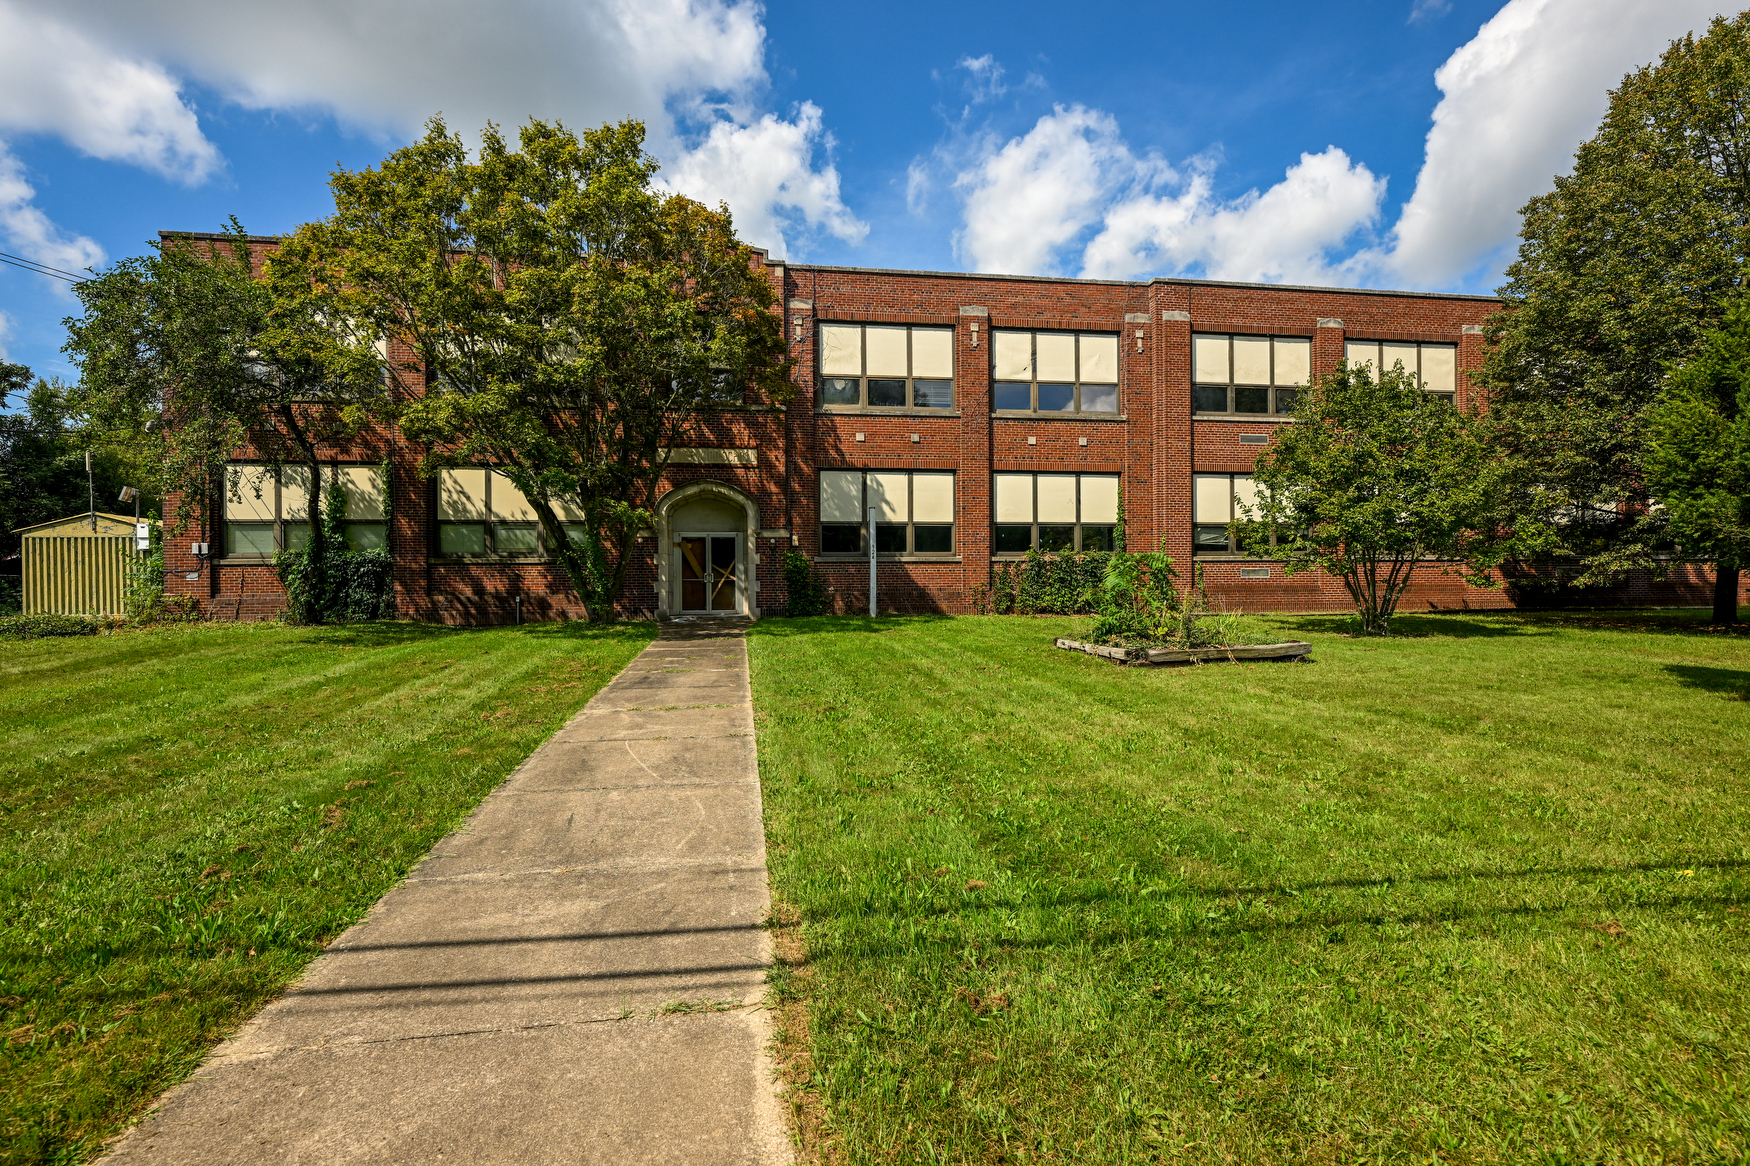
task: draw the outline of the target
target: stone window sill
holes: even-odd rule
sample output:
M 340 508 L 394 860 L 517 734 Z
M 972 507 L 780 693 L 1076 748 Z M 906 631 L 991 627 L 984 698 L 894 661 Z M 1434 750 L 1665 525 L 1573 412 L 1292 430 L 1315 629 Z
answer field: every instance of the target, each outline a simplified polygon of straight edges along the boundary
M 912 555 L 882 554 L 878 553 L 876 563 L 956 563 L 964 561 L 962 555 Z M 816 562 L 829 563 L 868 563 L 867 554 L 821 554 L 816 557 Z
M 1091 422 L 1121 422 L 1129 420 L 1127 414 L 1102 412 L 1046 412 L 1002 410 L 993 412 L 989 415 L 994 419 L 1037 421 L 1043 422 L 1058 421 Z

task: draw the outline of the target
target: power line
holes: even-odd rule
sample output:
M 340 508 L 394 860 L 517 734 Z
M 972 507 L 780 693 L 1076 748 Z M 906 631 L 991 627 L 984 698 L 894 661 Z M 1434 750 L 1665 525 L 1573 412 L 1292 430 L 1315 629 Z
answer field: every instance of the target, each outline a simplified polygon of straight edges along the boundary
M 0 253 L 0 263 L 12 266 L 38 274 L 60 279 L 73 283 L 87 282 L 90 277 L 78 275 L 6 253 Z

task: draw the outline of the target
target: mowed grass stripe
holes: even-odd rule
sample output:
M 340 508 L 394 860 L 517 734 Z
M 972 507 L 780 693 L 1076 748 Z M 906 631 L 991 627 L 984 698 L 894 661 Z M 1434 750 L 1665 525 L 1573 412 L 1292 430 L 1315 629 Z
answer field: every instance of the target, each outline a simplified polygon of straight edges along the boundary
M 780 899 L 800 913 L 810 961 L 804 974 L 779 973 L 778 995 L 807 1003 L 811 1089 L 847 1162 L 1738 1161 L 1750 1148 L 1750 1037 L 1741 1014 L 1750 961 L 1744 914 L 1750 882 L 1750 639 L 1709 634 L 1682 617 L 1459 616 L 1403 619 L 1393 641 L 1346 639 L 1337 618 L 1254 619 L 1257 639 L 1312 638 L 1317 664 L 1129 670 L 1049 647 L 1075 620 L 819 620 L 757 625 L 750 640 L 772 869 Z
M 208 1048 L 275 993 L 647 643 L 655 629 L 638 625 L 596 630 L 565 624 L 467 631 L 385 623 L 332 630 L 224 624 L 0 647 L 0 890 L 7 906 L 0 927 L 0 1162 L 80 1162 L 163 1088 L 186 1075 Z

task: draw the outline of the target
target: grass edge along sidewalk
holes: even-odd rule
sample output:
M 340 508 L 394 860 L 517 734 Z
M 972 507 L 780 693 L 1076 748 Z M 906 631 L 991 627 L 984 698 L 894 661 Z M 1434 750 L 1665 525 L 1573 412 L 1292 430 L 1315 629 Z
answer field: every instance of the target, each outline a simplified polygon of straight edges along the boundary
M 110 636 L 0 645 L 0 712 L 6 761 L 0 764 L 1 891 L 7 907 L 0 929 L 0 1057 L 0 1163 L 81 1162 L 279 990 L 654 637 L 650 624 L 598 629 L 570 623 L 467 631 L 402 623 L 319 629 L 266 625 L 204 625 Z
M 1750 1149 L 1750 1035 L 1741 1005 L 1750 970 L 1750 637 L 1709 634 L 1684 614 L 1405 617 L 1392 640 L 1346 638 L 1340 617 L 1255 619 L 1257 638 L 1308 638 L 1320 663 L 1125 670 L 1051 646 L 1078 622 L 1003 618 L 763 621 L 749 635 L 780 952 L 789 962 L 774 975 L 792 1103 L 818 1160 L 867 1162 L 1740 1161 Z

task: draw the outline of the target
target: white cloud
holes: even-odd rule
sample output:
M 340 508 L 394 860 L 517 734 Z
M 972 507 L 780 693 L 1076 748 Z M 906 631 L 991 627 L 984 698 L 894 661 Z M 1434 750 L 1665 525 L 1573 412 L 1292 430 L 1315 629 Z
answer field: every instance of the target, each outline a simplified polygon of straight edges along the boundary
M 1105 213 L 1103 229 L 1085 248 L 1083 276 L 1097 278 L 1125 278 L 1161 270 L 1196 271 L 1208 278 L 1254 282 L 1349 283 L 1353 275 L 1331 257 L 1352 236 L 1377 220 L 1386 182 L 1333 146 L 1318 154 L 1303 154 L 1280 182 L 1260 194 L 1256 189 L 1230 201 L 1214 198 L 1209 172 L 1194 173 L 1177 194 L 1163 195 L 1141 192 L 1114 202 Z
M 821 109 L 805 101 L 790 121 L 768 114 L 747 125 L 718 121 L 696 147 L 682 151 L 659 177 L 659 183 L 674 191 L 710 203 L 726 201 L 736 217 L 738 233 L 781 256 L 786 253 L 785 227 L 794 227 L 798 218 L 808 227 L 822 229 L 847 242 L 860 243 L 868 232 L 867 224 L 857 219 L 841 201 L 838 174 L 830 159 L 816 169 L 815 153 L 830 153 L 831 137 L 823 132 Z
M 0 238 L 5 240 L 7 250 L 41 264 L 76 273 L 102 262 L 105 255 L 97 243 L 87 237 L 63 233 L 34 203 L 35 191 L 25 178 L 21 163 L 0 144 Z M 46 282 L 65 292 L 68 284 L 43 276 Z
M 514 127 L 532 116 L 563 119 L 579 127 L 632 115 L 660 127 L 673 100 L 692 105 L 714 96 L 742 99 L 765 80 L 763 11 L 754 0 L 354 0 L 277 0 L 269 4 L 231 0 L 10 0 L 19 7 L 73 21 L 93 35 L 145 53 L 249 108 L 324 111 L 353 126 L 409 136 L 438 110 L 458 129 L 474 133 L 489 119 Z
M 12 330 L 13 324 L 12 318 L 5 311 L 0 311 L 0 362 L 8 359 L 9 355 L 6 342 Z M 7 403 L 0 401 L 0 406 Z
M 1409 18 L 1409 23 L 1416 23 L 1435 20 L 1448 14 L 1451 10 L 1452 4 L 1451 0 L 1415 0 Z
M 975 103 L 995 98 L 1007 93 L 1007 86 L 1003 83 L 1004 69 L 991 53 L 977 57 L 962 57 L 957 63 L 957 67 L 964 69 L 969 73 L 968 85 Z
M 1607 106 L 1607 93 L 1627 72 L 1653 61 L 1671 40 L 1704 26 L 1720 7 L 1717 0 L 1510 0 L 1470 41 L 1451 55 L 1434 76 L 1443 96 L 1436 108 L 1417 185 L 1386 248 L 1359 261 L 1376 264 L 1383 278 L 1408 287 L 1444 287 L 1499 262 L 1518 234 L 1520 208 L 1531 196 L 1550 189 L 1552 176 L 1569 170 L 1574 149 L 1594 132 Z
M 1135 182 L 1143 174 L 1161 171 L 1160 163 L 1136 159 L 1121 138 L 1115 118 L 1099 110 L 1060 106 L 1038 120 L 1028 134 L 999 145 L 993 138 L 980 143 L 972 163 L 953 180 L 956 188 L 965 192 L 964 225 L 954 241 L 961 258 L 977 271 L 1022 274 L 1054 272 L 1060 251 L 1096 222 L 1114 191 Z
M 1331 257 L 1351 236 L 1375 222 L 1384 192 L 1384 181 L 1334 147 L 1300 159 L 1277 185 L 1227 200 L 1214 194 L 1215 158 L 1196 159 L 1181 173 L 1157 157 L 1137 154 L 1123 140 L 1116 120 L 1102 111 L 1059 106 L 1019 139 L 983 141 L 954 183 L 965 195 L 964 225 L 956 240 L 963 259 L 980 271 L 1038 275 L 1062 270 L 1080 249 L 1080 275 L 1093 278 L 1130 278 L 1165 271 L 1195 271 L 1208 277 L 1247 281 L 1347 282 L 1351 274 Z
M 219 153 L 200 131 L 195 114 L 182 102 L 177 83 L 158 65 L 115 53 L 55 19 L 0 1 L 0 132 L 53 134 L 90 156 L 138 166 L 190 184 L 205 179 L 219 164 Z

